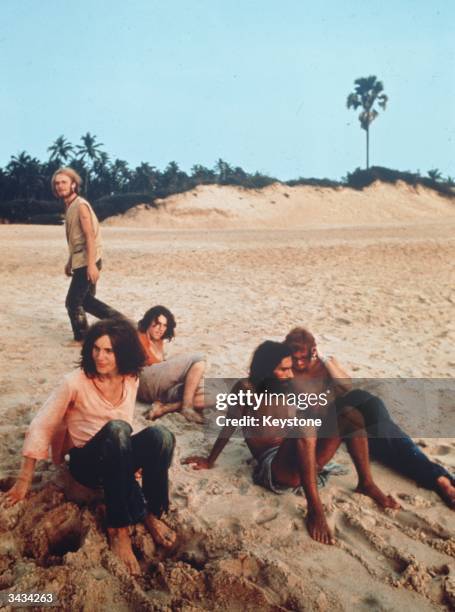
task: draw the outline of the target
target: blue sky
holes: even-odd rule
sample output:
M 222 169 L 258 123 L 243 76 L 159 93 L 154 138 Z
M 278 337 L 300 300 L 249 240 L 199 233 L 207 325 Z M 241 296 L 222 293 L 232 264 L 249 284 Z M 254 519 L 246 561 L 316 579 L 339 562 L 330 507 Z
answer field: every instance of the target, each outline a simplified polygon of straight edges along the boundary
M 0 167 L 21 150 L 44 160 L 48 146 L 62 133 L 75 144 L 87 130 L 96 135 L 112 158 L 119 157 L 134 166 L 144 160 L 161 169 L 172 159 L 187 171 L 197 162 L 211 167 L 219 157 L 250 171 L 260 170 L 284 180 L 301 176 L 339 178 L 365 163 L 365 132 L 360 129 L 356 111 L 346 109 L 346 100 L 356 78 L 375 74 L 383 83 L 390 104 L 372 125 L 370 163 L 405 170 L 424 172 L 437 167 L 446 175 L 455 176 L 455 47 L 453 34 L 455 5 L 451 0 L 382 0 L 329 0 L 318 4 L 304 0 L 169 0 L 165 3 L 151 0 L 2 0 L 0 4 L 0 75 L 2 85 L 0 99 Z

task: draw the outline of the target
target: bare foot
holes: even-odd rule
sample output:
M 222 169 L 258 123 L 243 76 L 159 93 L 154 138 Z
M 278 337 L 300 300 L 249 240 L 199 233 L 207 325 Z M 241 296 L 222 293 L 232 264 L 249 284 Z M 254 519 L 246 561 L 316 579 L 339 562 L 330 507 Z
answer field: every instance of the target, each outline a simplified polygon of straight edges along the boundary
M 356 492 L 363 494 L 373 499 L 380 507 L 384 508 L 388 508 L 397 509 L 401 508 L 400 504 L 390 495 L 387 495 L 381 491 L 377 485 L 373 482 L 371 483 L 363 484 L 359 484 L 356 489 Z
M 455 488 L 452 484 L 451 480 L 445 476 L 440 476 L 436 481 L 436 491 L 450 509 L 455 510 Z
M 107 530 L 110 548 L 115 555 L 124 563 L 132 575 L 140 575 L 141 571 L 137 560 L 132 549 L 128 527 L 124 527 L 120 528 L 108 528 Z
M 152 514 L 150 513 L 145 518 L 144 522 L 151 534 L 155 543 L 167 549 L 171 549 L 175 544 L 177 536 L 175 532 L 171 529 L 162 521 Z
M 183 408 L 182 406 L 181 413 L 185 418 L 186 420 L 190 422 L 194 422 L 199 424 L 203 424 L 204 423 L 204 419 L 202 415 L 192 407 L 187 407 Z
M 149 420 L 155 420 L 159 418 L 165 414 L 166 413 L 165 406 L 162 402 L 156 401 L 152 404 L 152 406 L 149 412 L 147 413 L 146 418 Z
M 323 510 L 308 510 L 306 521 L 308 531 L 311 537 L 318 542 L 329 545 L 333 545 L 335 541 L 326 520 Z

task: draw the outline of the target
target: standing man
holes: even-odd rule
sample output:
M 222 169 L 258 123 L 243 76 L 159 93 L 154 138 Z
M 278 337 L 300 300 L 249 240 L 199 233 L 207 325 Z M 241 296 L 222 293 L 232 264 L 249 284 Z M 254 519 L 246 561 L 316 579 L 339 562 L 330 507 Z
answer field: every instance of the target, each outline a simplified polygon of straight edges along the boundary
M 88 327 L 86 311 L 99 319 L 122 317 L 120 313 L 104 303 L 95 298 L 96 286 L 102 265 L 101 260 L 102 249 L 98 219 L 89 203 L 79 195 L 82 180 L 76 171 L 71 168 L 61 168 L 54 173 L 51 182 L 53 192 L 56 197 L 63 200 L 65 207 L 65 224 L 66 234 L 69 250 L 69 258 L 65 266 L 65 275 L 72 277 L 65 303 L 66 308 L 70 319 L 75 341 L 82 342 Z

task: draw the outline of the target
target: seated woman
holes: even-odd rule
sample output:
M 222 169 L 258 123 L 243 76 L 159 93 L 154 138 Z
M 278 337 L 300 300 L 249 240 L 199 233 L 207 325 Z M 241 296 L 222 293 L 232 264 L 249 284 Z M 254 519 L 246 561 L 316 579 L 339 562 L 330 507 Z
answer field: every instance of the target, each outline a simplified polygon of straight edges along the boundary
M 138 324 L 138 332 L 139 338 L 146 355 L 146 366 L 140 374 L 138 397 L 140 401 L 154 404 L 147 417 L 153 420 L 171 412 L 180 411 L 188 421 L 202 423 L 203 419 L 200 412 L 204 407 L 204 398 L 201 382 L 205 369 L 204 357 L 200 354 L 188 354 L 180 355 L 166 359 L 164 349 L 164 340 L 171 341 L 174 337 L 176 322 L 173 314 L 164 306 L 158 305 L 148 309 Z
M 134 327 L 126 320 L 105 319 L 98 322 L 88 329 L 81 352 L 80 368 L 65 376 L 32 420 L 25 438 L 22 465 L 16 483 L 4 496 L 6 506 L 22 501 L 29 492 L 36 462 L 48 458 L 48 449 L 51 444 L 53 461 L 60 464 L 69 451 L 69 469 L 75 480 L 90 488 L 103 487 L 105 496 L 107 531 L 111 549 L 126 565 L 132 574 L 141 573 L 131 545 L 129 526 L 143 521 L 157 544 L 169 548 L 173 546 L 177 535 L 158 519 L 168 508 L 168 470 L 172 459 L 175 442 L 173 434 L 165 428 L 149 427 L 132 436 L 132 424 L 138 385 L 138 377 L 144 362 L 144 355 Z M 142 487 L 136 479 L 135 472 L 142 468 Z

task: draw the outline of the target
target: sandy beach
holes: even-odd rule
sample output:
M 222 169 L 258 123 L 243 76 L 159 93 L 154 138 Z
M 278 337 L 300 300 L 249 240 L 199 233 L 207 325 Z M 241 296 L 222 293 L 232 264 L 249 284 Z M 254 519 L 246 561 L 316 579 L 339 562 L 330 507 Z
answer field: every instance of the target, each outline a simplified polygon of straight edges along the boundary
M 145 204 L 103 224 L 104 269 L 98 288 L 99 297 L 136 321 L 151 304 L 164 304 L 174 312 L 178 325 L 169 354 L 200 351 L 207 355 L 208 377 L 244 377 L 253 349 L 264 339 L 282 340 L 291 327 L 300 323 L 316 333 L 322 352 L 335 355 L 356 377 L 453 378 L 455 369 L 455 295 L 453 265 L 455 258 L 455 202 L 426 189 L 376 184 L 363 191 L 274 185 L 260 192 L 210 186 L 170 198 L 154 211 Z M 292 493 L 277 496 L 251 483 L 252 459 L 242 439 L 231 440 L 212 471 L 196 471 L 179 463 L 188 454 L 204 454 L 212 445 L 198 426 L 187 423 L 179 414 L 161 419 L 177 436 L 177 451 L 171 471 L 172 507 L 168 520 L 178 531 L 179 547 L 168 557 L 154 547 L 151 538 L 138 526 L 134 538 L 144 576 L 134 581 L 107 548 L 100 505 L 77 505 L 59 487 L 65 479 L 64 470 L 40 463 L 29 499 L 13 508 L 0 511 L 0 589 L 55 593 L 63 610 L 267 610 L 440 610 L 455 607 L 455 516 L 435 494 L 375 463 L 373 467 L 379 485 L 400 500 L 402 510 L 381 512 L 371 500 L 354 492 L 355 474 L 345 449 L 338 452 L 337 461 L 350 467 L 348 475 L 332 477 L 321 496 L 338 543 L 329 549 L 310 539 L 304 524 L 306 501 Z M 67 254 L 63 227 L 0 225 L 1 317 L 0 488 L 6 490 L 19 470 L 22 439 L 30 419 L 62 376 L 75 367 L 79 351 L 69 345 L 71 335 L 64 304 L 68 281 L 62 273 Z M 455 470 L 455 438 L 416 438 L 427 454 L 451 470 Z M 145 405 L 137 403 L 137 428 L 145 426 Z

